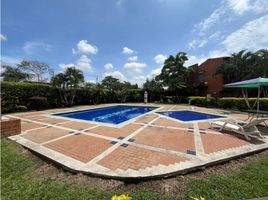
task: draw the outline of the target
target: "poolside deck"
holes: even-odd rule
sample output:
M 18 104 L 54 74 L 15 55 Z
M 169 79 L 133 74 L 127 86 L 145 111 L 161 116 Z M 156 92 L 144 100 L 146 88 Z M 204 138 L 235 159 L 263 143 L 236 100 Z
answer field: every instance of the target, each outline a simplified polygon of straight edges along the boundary
M 268 128 L 260 127 L 265 138 L 261 140 L 253 138 L 251 141 L 247 141 L 242 137 L 233 133 L 224 133 L 210 129 L 208 121 L 204 122 L 182 123 L 154 113 L 149 113 L 132 121 L 121 127 L 114 127 L 76 120 L 56 118 L 50 115 L 57 112 L 74 111 L 106 106 L 108 105 L 101 105 L 97 106 L 82 106 L 73 108 L 57 109 L 35 112 L 21 113 L 6 116 L 21 119 L 22 123 L 22 133 L 8 138 L 72 170 L 106 177 L 123 178 L 121 179 L 134 178 L 149 178 L 154 177 L 167 176 L 178 173 L 184 173 L 194 169 L 226 160 L 245 154 L 265 149 L 268 149 Z M 179 110 L 183 109 L 200 111 L 215 114 L 226 114 L 224 110 L 175 105 L 161 105 L 157 104 L 160 110 Z M 223 120 L 245 120 L 248 116 L 242 113 L 231 112 L 227 114 L 229 118 Z M 155 106 L 155 104 L 146 104 L 151 105 Z

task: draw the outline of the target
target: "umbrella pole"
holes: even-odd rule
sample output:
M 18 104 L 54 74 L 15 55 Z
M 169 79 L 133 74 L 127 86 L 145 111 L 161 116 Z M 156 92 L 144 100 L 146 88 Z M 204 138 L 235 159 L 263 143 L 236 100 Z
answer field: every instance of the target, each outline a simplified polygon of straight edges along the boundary
M 260 90 L 260 86 L 258 87 L 258 91 L 257 104 L 257 119 L 259 115 L 259 104 Z

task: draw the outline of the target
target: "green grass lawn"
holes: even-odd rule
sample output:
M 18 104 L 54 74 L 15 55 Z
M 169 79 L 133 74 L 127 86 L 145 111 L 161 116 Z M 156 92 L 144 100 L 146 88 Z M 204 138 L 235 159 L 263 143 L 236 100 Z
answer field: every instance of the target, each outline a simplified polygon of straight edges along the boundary
M 53 179 L 50 177 L 38 177 L 36 171 L 37 165 L 35 160 L 24 154 L 18 152 L 17 147 L 15 143 L 5 139 L 1 139 L 1 146 L 1 199 L 10 199 L 14 200 L 19 199 L 73 199 L 77 200 L 84 199 L 109 200 L 113 194 L 127 193 L 135 200 L 154 200 L 158 199 L 162 200 L 183 199 L 190 199 L 191 195 L 195 197 L 201 195 L 209 199 L 222 199 L 226 200 L 231 199 L 237 200 L 268 196 L 268 156 L 266 154 L 255 161 L 250 163 L 243 167 L 238 171 L 229 172 L 224 175 L 212 176 L 205 179 L 192 179 L 187 184 L 185 194 L 177 197 L 165 196 L 143 190 L 138 190 L 128 193 L 128 191 L 109 191 L 98 188 L 89 187 L 85 184 L 72 184 Z

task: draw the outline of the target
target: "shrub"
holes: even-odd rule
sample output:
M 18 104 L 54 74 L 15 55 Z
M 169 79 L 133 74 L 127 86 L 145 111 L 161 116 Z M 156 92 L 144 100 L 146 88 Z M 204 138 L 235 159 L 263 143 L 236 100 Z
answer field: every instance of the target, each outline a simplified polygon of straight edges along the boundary
M 217 106 L 217 103 L 214 97 L 209 97 L 195 96 L 192 96 L 188 97 L 188 102 L 190 105 L 194 105 L 206 107 L 213 107 Z
M 30 110 L 41 110 L 47 107 L 47 98 L 45 97 L 34 96 L 34 97 L 29 98 L 29 106 L 28 106 Z
M 110 91 L 106 89 L 95 88 L 89 89 L 91 88 L 64 89 L 54 87 L 48 84 L 36 83 L 5 82 L 1 82 L 1 89 L 2 97 L 1 105 L 3 113 L 17 112 L 24 111 L 32 109 L 37 109 L 62 107 L 76 105 L 84 105 L 102 103 L 130 102 L 143 102 L 143 90 L 139 89 L 128 89 L 120 91 Z
M 224 98 L 220 98 L 218 102 L 219 107 L 224 108 L 235 108 L 239 110 L 244 110 L 249 109 L 246 103 L 244 98 L 240 98 L 226 97 L 222 97 Z M 260 98 L 260 110 L 268 110 L 268 98 Z M 256 98 L 249 98 L 248 100 L 251 107 L 253 106 L 256 100 Z M 256 107 L 257 106 L 253 107 L 256 108 Z

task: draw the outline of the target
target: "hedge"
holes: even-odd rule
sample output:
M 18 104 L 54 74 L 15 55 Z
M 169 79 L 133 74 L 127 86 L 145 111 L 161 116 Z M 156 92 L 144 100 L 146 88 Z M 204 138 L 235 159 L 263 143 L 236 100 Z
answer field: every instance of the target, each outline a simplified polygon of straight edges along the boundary
M 193 96 L 189 96 L 191 97 L 188 97 L 188 102 L 190 105 L 194 105 L 206 107 L 214 107 L 216 106 L 216 102 L 215 98 L 211 97 L 194 96 Z
M 218 99 L 218 101 L 217 103 L 213 97 L 210 97 L 210 98 L 199 96 L 191 96 L 187 98 L 190 105 L 194 105 L 206 107 L 215 107 L 235 109 L 241 110 L 245 110 L 249 109 L 246 103 L 244 98 L 225 97 Z M 260 110 L 267 110 L 268 112 L 268 98 L 260 98 Z M 249 103 L 252 107 L 253 106 L 256 100 L 256 98 L 249 98 Z
M 234 108 L 240 110 L 245 110 L 250 109 L 247 106 L 244 98 L 240 98 L 226 97 L 222 97 L 224 98 L 220 98 L 218 102 L 218 106 L 222 108 Z M 260 98 L 260 110 L 267 110 L 268 112 L 268 98 Z M 256 98 L 249 98 L 248 100 L 250 105 L 253 106 L 256 100 Z
M 48 84 L 34 83 L 7 82 L 1 82 L 1 96 L 2 100 L 1 103 L 2 113 L 18 112 L 30 110 L 30 106 L 29 102 L 30 98 L 35 97 L 43 97 L 47 98 L 47 104 L 44 106 L 47 108 L 51 108 L 64 107 L 76 105 L 83 105 L 103 103 L 112 103 L 135 102 L 143 102 L 143 90 L 139 89 L 134 89 L 118 91 L 100 90 L 95 88 L 91 89 L 86 88 L 70 89 L 63 89 L 54 87 Z M 67 97 L 68 101 L 67 102 L 65 97 Z

